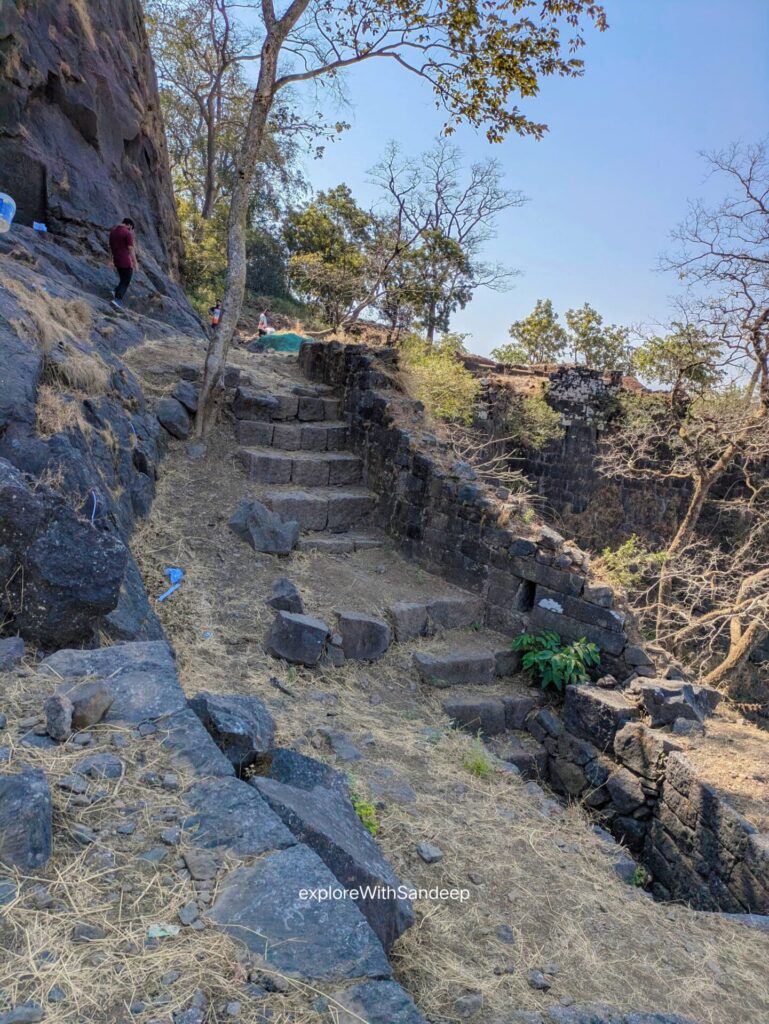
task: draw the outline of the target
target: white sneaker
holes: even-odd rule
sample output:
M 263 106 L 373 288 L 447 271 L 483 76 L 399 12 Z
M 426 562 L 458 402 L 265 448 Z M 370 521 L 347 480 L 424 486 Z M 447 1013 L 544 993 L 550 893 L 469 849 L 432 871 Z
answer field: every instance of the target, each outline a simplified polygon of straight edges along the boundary
M 124 308 L 122 302 L 114 297 L 110 303 L 114 308 L 121 310 Z

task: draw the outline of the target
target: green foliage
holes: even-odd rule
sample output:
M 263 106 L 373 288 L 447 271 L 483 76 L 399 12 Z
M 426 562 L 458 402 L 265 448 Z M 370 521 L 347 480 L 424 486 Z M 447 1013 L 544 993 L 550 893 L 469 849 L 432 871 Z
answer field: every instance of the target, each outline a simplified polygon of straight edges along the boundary
M 462 767 L 472 775 L 478 778 L 487 778 L 493 774 L 493 768 L 491 762 L 482 742 L 476 741 L 470 750 L 465 753 L 462 758 Z
M 371 835 L 375 837 L 379 830 L 379 824 L 376 809 L 373 803 L 360 797 L 352 788 L 350 791 L 350 797 L 353 807 L 361 822 Z
M 645 887 L 648 883 L 650 879 L 650 875 L 646 868 L 641 865 L 637 865 L 633 873 L 631 883 L 635 886 L 641 888 Z
M 664 336 L 650 336 L 633 352 L 633 367 L 635 372 L 645 380 L 667 386 L 680 385 L 693 388 L 699 392 L 712 390 L 723 378 L 721 343 L 717 340 L 712 339 L 694 325 L 673 322 L 670 333 Z
M 521 518 L 525 525 L 529 525 L 533 522 L 536 517 L 536 514 L 533 508 L 530 507 L 525 509 L 523 513 Z
M 601 370 L 626 370 L 630 367 L 631 357 L 628 328 L 604 324 L 602 316 L 587 303 L 578 309 L 570 309 L 564 314 L 568 330 L 562 327 L 550 299 L 538 300 L 533 311 L 526 317 L 512 324 L 509 332 L 514 341 L 491 351 L 492 357 L 504 363 L 529 364 L 563 362 L 568 350 L 573 360 Z
M 548 363 L 558 362 L 562 359 L 567 343 L 567 333 L 558 322 L 558 314 L 554 312 L 551 299 L 537 300 L 534 310 L 524 319 L 514 322 L 508 330 L 514 341 L 491 351 L 491 356 L 501 362 L 525 364 Z
M 437 418 L 469 425 L 473 419 L 475 404 L 480 388 L 480 382 L 458 361 L 451 345 L 447 347 L 433 346 L 417 335 L 408 335 L 402 345 L 402 364 L 408 379 L 409 390 L 413 396 L 422 402 L 429 413 Z
M 342 323 L 347 313 L 367 293 L 370 269 L 367 253 L 376 224 L 373 216 L 358 206 L 348 186 L 340 185 L 335 188 L 318 193 L 316 199 L 301 210 L 289 213 L 283 227 L 283 239 L 290 255 L 289 268 L 292 286 L 299 295 L 315 306 L 329 325 L 336 328 Z
M 499 431 L 514 447 L 540 450 L 545 447 L 552 441 L 560 439 L 564 434 L 560 414 L 549 406 L 544 396 L 540 394 L 524 395 L 508 391 L 506 408 L 499 421 Z
M 615 549 L 605 547 L 601 554 L 601 566 L 604 573 L 612 584 L 630 590 L 639 586 L 650 571 L 664 562 L 665 558 L 664 552 L 651 553 L 642 543 L 637 535 L 633 535 Z
M 629 333 L 627 328 L 604 324 L 602 316 L 586 302 L 582 307 L 565 311 L 565 318 L 569 331 L 568 342 L 572 350 L 574 360 L 596 369 L 607 370 L 627 370 L 630 365 Z
M 552 631 L 544 631 L 538 634 L 523 633 L 513 639 L 512 648 L 523 653 L 522 663 L 523 669 L 539 679 L 542 690 L 552 686 L 561 693 L 567 685 L 586 682 L 589 678 L 588 669 L 597 666 L 600 662 L 600 651 L 597 645 L 588 641 L 583 637 L 567 645 L 563 644 L 560 635 Z

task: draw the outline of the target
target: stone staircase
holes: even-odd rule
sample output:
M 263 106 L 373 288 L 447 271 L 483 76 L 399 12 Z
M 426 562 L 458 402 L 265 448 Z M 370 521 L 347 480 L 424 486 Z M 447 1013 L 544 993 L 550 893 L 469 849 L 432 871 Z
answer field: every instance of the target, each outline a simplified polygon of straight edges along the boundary
M 323 387 L 296 386 L 291 393 L 271 394 L 249 387 L 238 387 L 231 407 L 236 419 L 235 433 L 240 446 L 240 458 L 250 481 L 266 488 L 261 498 L 269 508 L 284 519 L 298 522 L 302 530 L 312 534 L 327 533 L 335 536 L 326 538 L 301 538 L 300 550 L 319 549 L 341 553 L 383 545 L 383 538 L 369 535 L 350 536 L 351 530 L 367 526 L 375 504 L 375 495 L 362 485 L 362 464 L 360 458 L 347 449 L 347 426 L 339 418 L 339 402 Z

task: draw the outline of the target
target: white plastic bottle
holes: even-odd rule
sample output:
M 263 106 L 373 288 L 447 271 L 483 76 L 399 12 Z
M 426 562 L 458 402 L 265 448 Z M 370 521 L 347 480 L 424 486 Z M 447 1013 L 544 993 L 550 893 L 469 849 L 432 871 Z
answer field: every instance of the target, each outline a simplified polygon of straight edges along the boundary
M 0 233 L 5 233 L 9 231 L 16 212 L 16 205 L 13 199 L 9 195 L 0 192 Z

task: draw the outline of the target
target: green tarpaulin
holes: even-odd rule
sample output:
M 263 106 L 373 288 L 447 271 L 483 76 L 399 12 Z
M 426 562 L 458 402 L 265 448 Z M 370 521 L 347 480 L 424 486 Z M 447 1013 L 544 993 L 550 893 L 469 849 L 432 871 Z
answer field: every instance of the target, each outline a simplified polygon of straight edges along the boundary
M 265 335 L 262 340 L 266 347 L 277 351 L 290 352 L 298 352 L 304 342 L 311 342 L 313 339 L 305 337 L 295 333 L 275 333 Z

